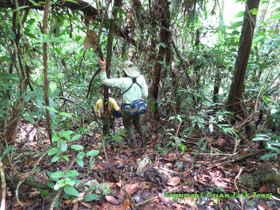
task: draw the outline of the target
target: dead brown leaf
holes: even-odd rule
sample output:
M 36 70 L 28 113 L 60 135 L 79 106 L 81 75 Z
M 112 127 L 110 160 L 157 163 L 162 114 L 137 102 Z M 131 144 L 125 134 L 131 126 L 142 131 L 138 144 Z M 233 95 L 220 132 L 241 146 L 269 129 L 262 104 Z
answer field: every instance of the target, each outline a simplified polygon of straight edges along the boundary
M 218 138 L 214 143 L 213 141 L 213 145 L 223 146 L 222 145 L 224 144 L 225 140 L 224 138 Z
M 82 205 L 88 208 L 92 209 L 93 208 L 90 203 L 87 203 L 83 201 L 84 202 L 81 202 Z
M 131 209 L 129 208 L 133 207 L 133 205 L 130 199 L 127 199 L 122 203 L 122 207 L 126 210 Z
M 138 182 L 134 184 L 128 184 L 124 186 L 124 187 L 129 194 L 133 194 L 134 193 L 142 187 L 142 184 Z M 121 188 L 121 193 L 120 191 L 121 196 L 125 196 L 126 194 Z
M 75 203 L 72 209 L 73 210 L 78 210 L 78 208 L 79 204 L 77 203 Z
M 169 153 L 168 155 L 169 159 L 173 160 L 178 159 L 176 154 L 174 153 Z
M 168 180 L 167 185 L 171 186 L 175 186 L 179 184 L 180 182 L 180 178 L 178 177 L 172 177 L 172 178 Z
M 259 190 L 259 192 L 264 193 L 268 193 L 269 191 L 269 186 L 265 185 L 263 185 Z
M 111 203 L 115 205 L 119 205 L 119 201 L 115 198 L 112 196 L 105 196 L 106 200 Z

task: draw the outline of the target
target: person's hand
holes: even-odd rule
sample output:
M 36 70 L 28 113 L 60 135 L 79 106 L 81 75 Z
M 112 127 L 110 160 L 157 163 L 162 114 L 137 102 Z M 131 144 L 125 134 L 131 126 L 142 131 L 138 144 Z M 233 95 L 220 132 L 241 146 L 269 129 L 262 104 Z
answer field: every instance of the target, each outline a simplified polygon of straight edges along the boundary
M 105 61 L 104 57 L 102 61 L 100 57 L 99 56 L 99 60 L 102 67 L 102 72 L 105 72 L 106 70 L 106 59 Z

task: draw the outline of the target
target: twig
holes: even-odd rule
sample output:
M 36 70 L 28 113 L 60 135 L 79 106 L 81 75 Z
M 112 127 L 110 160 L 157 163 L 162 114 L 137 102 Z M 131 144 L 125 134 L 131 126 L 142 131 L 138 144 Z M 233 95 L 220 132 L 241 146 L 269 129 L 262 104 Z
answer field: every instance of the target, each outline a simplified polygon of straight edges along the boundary
M 144 201 L 137 204 L 136 204 L 134 200 L 131 196 L 126 190 L 124 187 L 122 187 L 123 191 L 127 194 L 131 201 L 132 201 L 134 208 L 136 208 L 141 205 L 143 205 L 153 200 L 158 198 L 158 196 L 156 196 L 147 200 Z
M 123 190 L 128 196 L 132 202 L 135 209 L 137 207 L 135 201 L 134 200 L 126 190 L 123 186 L 122 188 Z
M 109 163 L 109 162 L 106 151 L 105 147 L 105 143 L 102 135 L 101 139 L 102 139 L 103 148 L 105 156 L 105 158 L 108 165 Z M 105 139 L 107 137 L 106 135 Z
M 179 157 L 179 153 L 177 143 L 177 139 L 178 133 L 182 123 L 182 121 L 181 121 L 178 127 L 175 137 L 175 141 L 177 154 Z
M 240 168 L 238 175 L 234 178 L 234 185 L 239 195 L 239 190 L 236 184 L 236 180 L 238 179 L 241 174 L 243 170 L 243 168 Z M 239 200 L 241 204 L 242 210 L 243 208 L 243 202 L 242 197 L 239 197 Z
M 222 163 L 213 165 L 208 167 L 207 169 L 211 169 L 218 166 L 224 165 L 224 164 L 236 162 L 247 158 L 249 157 L 265 151 L 268 149 L 263 149 L 259 151 L 251 154 L 246 155 L 242 157 L 236 159 L 223 162 Z
M 1 160 L 0 161 L 0 167 L 1 179 L 2 195 L 1 207 L 0 210 L 5 210 L 6 208 L 6 182 L 4 173 L 3 164 Z
M 18 192 L 20 185 L 24 182 L 25 182 L 26 179 L 24 179 L 20 181 L 17 186 L 16 191 L 16 199 L 20 206 L 23 207 L 25 206 L 20 202 L 20 200 L 18 196 Z M 32 170 L 29 174 L 30 177 L 36 168 L 38 164 L 41 160 L 47 153 L 46 151 L 40 158 L 35 165 Z
M 51 205 L 50 206 L 49 210 L 53 210 L 55 206 L 55 204 L 58 199 L 62 193 L 62 189 L 64 188 L 60 188 L 57 193 L 53 200 L 52 201 Z

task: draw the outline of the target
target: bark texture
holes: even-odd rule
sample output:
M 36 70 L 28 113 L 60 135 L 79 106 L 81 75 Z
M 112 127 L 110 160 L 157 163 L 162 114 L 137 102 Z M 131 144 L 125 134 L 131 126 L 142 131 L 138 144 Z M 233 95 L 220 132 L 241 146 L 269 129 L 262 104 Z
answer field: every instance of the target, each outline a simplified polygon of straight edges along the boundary
M 256 22 L 256 15 L 252 14 L 250 11 L 255 8 L 258 9 L 260 0 L 247 0 L 245 8 L 244 18 L 242 28 L 239 45 L 238 51 L 238 55 L 236 60 L 234 73 L 227 102 L 228 108 L 229 111 L 234 112 L 240 109 L 240 102 L 242 93 L 244 89 L 244 82 L 247 65 L 251 48 L 254 31 Z

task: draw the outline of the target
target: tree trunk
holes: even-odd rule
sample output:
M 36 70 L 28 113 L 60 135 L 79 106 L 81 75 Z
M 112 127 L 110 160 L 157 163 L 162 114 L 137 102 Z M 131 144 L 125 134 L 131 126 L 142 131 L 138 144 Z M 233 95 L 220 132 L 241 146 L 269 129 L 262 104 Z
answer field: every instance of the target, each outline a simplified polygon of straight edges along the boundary
M 245 10 L 242 28 L 239 45 L 238 51 L 238 55 L 236 60 L 234 73 L 227 101 L 227 106 L 228 104 L 227 110 L 234 113 L 239 110 L 241 111 L 241 115 L 245 118 L 245 114 L 243 110 L 241 110 L 241 106 L 240 104 L 242 93 L 244 89 L 244 81 L 249 57 L 251 48 L 252 42 L 256 21 L 256 15 L 252 14 L 251 11 L 253 9 L 258 9 L 260 0 L 247 0 Z M 250 125 L 245 125 L 248 140 L 252 135 L 252 130 Z
M 107 51 L 106 66 L 107 78 L 110 78 L 110 70 L 109 68 L 111 64 L 113 47 L 113 40 L 116 29 L 116 24 L 117 14 L 119 10 L 119 9 L 116 8 L 120 8 L 122 4 L 122 0 L 115 0 L 114 3 L 113 14 L 114 20 L 112 20 L 110 24 L 108 42 L 107 47 Z M 112 116 L 109 116 L 108 107 L 109 109 L 109 103 L 107 103 L 105 105 L 106 100 L 108 102 L 108 88 L 106 85 L 104 88 L 104 105 L 103 103 L 104 109 L 104 115 L 103 134 L 105 137 L 109 132 L 109 124 L 110 120 L 108 119 Z
M 43 45 L 43 55 L 44 73 L 44 94 L 45 106 L 49 106 L 49 94 L 48 87 L 49 89 L 48 78 L 48 61 L 47 46 L 47 42 L 44 42 Z M 46 0 L 45 3 L 44 17 L 43 24 L 42 33 L 47 35 L 46 28 L 47 30 L 48 24 L 48 16 L 49 12 L 50 0 Z M 51 145 L 52 143 L 52 129 L 50 116 L 50 112 L 47 108 L 46 110 L 47 129 L 47 130 L 50 142 Z
M 256 20 L 256 15 L 252 14 L 250 11 L 255 8 L 258 9 L 260 0 L 247 0 L 245 10 L 242 28 L 239 45 L 238 51 L 238 55 L 236 60 L 234 73 L 227 101 L 228 108 L 228 111 L 234 112 L 241 108 L 240 103 L 241 97 L 244 87 L 244 82 L 247 65 L 251 48 L 254 31 Z
M 169 9 L 169 4 L 167 0 L 161 0 L 159 4 L 160 10 L 159 8 L 161 19 L 160 39 L 160 42 L 166 44 L 166 47 L 164 46 L 160 45 L 159 50 L 154 69 L 155 75 L 155 80 L 153 86 L 153 97 L 155 101 L 155 112 L 154 116 L 158 121 L 160 117 L 160 114 L 158 108 L 158 101 L 157 103 L 158 97 L 159 84 L 160 80 L 161 70 L 163 62 L 164 56 L 166 52 L 166 48 L 168 46 L 169 38 L 170 38 L 169 25 L 170 14 Z

